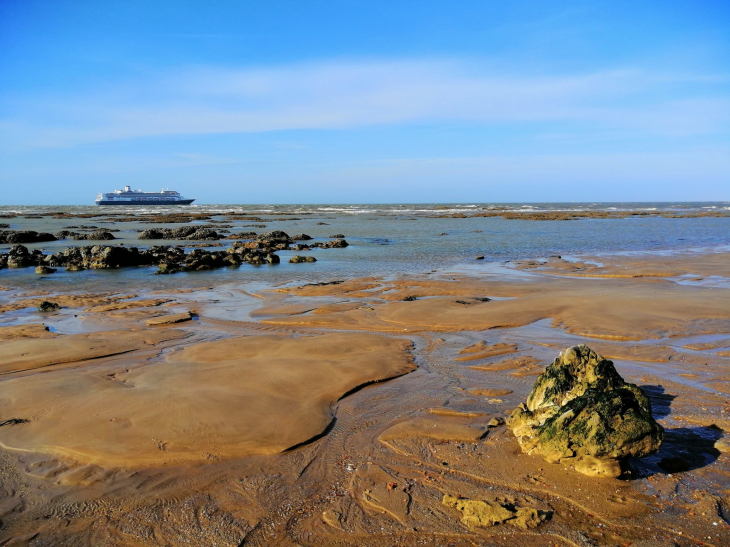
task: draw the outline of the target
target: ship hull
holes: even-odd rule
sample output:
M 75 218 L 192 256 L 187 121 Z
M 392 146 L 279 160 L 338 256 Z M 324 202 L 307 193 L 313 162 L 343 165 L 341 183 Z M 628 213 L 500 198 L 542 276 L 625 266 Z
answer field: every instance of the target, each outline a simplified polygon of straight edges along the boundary
M 98 205 L 127 206 L 144 206 L 167 205 L 188 205 L 195 201 L 195 199 L 182 199 L 180 200 L 173 200 L 165 201 L 161 200 L 157 201 L 116 201 L 98 200 L 94 203 Z

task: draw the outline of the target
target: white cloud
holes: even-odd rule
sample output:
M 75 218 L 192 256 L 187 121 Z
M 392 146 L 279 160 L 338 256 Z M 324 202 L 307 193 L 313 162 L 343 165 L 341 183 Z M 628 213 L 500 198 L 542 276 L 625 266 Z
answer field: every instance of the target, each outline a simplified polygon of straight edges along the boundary
M 574 75 L 543 76 L 507 74 L 476 62 L 449 60 L 403 60 L 399 61 L 345 61 L 303 64 L 273 68 L 191 68 L 171 73 L 152 75 L 137 82 L 116 82 L 105 89 L 78 91 L 14 101 L 14 114 L 0 121 L 0 128 L 9 144 L 34 147 L 57 147 L 151 136 L 257 132 L 300 129 L 337 129 L 377 125 L 446 122 L 482 124 L 523 124 L 546 121 L 584 125 L 594 130 L 618 128 L 667 136 L 698 134 L 726 130 L 730 121 L 730 99 L 703 93 L 706 85 L 711 90 L 717 79 L 705 76 L 669 77 L 640 70 L 620 70 Z

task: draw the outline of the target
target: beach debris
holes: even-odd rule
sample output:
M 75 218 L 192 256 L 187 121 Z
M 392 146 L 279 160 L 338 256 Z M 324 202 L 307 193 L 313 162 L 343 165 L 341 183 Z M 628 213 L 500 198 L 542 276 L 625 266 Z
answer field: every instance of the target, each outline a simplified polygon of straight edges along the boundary
M 535 528 L 550 518 L 552 513 L 548 511 L 543 511 L 528 507 L 521 507 L 508 503 L 501 503 L 497 501 L 475 500 L 444 494 L 442 501 L 443 505 L 457 509 L 462 513 L 462 523 L 470 528 L 487 527 L 507 523 L 523 529 Z
M 38 311 L 42 312 L 55 311 L 60 310 L 60 305 L 54 302 L 48 301 L 41 301 L 38 306 Z
M 577 471 L 590 476 L 617 477 L 622 474 L 621 462 L 630 457 L 643 457 L 657 452 L 663 440 L 663 428 L 653 418 L 649 398 L 635 385 L 624 381 L 611 362 L 584 345 L 566 348 L 538 378 L 527 400 L 514 410 L 507 421 L 508 427 L 513 431 L 524 453 L 543 456 L 548 462 L 572 465 Z

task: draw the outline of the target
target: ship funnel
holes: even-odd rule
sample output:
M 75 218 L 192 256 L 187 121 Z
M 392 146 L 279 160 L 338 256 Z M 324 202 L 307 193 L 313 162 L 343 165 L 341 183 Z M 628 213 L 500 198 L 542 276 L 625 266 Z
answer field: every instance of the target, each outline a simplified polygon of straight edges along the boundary
M 130 191 L 130 186 L 126 185 L 124 188 L 125 193 L 126 192 L 130 192 L 131 190 Z

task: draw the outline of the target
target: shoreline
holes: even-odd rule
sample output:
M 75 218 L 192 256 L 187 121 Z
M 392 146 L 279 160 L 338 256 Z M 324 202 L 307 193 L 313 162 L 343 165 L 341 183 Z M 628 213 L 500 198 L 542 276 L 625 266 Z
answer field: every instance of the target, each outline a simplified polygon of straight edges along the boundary
M 730 489 L 730 462 L 725 431 L 730 431 L 730 408 L 726 387 L 730 372 L 730 287 L 678 284 L 677 272 L 730 279 L 730 254 L 697 255 L 562 259 L 523 261 L 469 272 L 438 270 L 420 275 L 353 278 L 336 283 L 235 284 L 116 294 L 65 295 L 67 308 L 47 315 L 25 309 L 0 313 L 0 337 L 8 356 L 0 383 L 0 416 L 30 420 L 0 428 L 0 476 L 32 502 L 27 506 L 6 495 L 1 538 L 19 538 L 27 534 L 84 544 L 115 537 L 145 545 L 149 516 L 164 511 L 168 518 L 156 528 L 171 544 L 179 530 L 228 546 L 256 536 L 265 522 L 269 544 L 333 545 L 359 538 L 368 545 L 453 540 L 459 545 L 481 540 L 504 546 L 536 537 L 511 526 L 469 530 L 441 501 L 442 494 L 481 499 L 498 491 L 503 498 L 553 514 L 540 528 L 543 544 L 575 545 L 579 535 L 599 544 L 652 540 L 720 545 L 730 538 L 730 527 L 723 518 Z M 485 425 L 508 414 L 527 395 L 537 375 L 561 350 L 582 342 L 614 361 L 621 375 L 644 389 L 668 435 L 659 454 L 634 462 L 638 477 L 630 481 L 590 478 L 520 453 L 513 435 L 502 426 Z M 311 369 L 315 374 L 300 398 L 285 404 L 269 379 Z M 41 519 L 70 501 L 87 507 L 104 498 L 103 507 L 75 512 L 70 530 L 58 518 Z M 316 372 L 325 355 L 337 367 L 364 358 L 338 388 L 331 372 Z M 679 454 L 688 464 L 687 472 L 667 472 L 658 463 Z M 147 324 L 192 311 L 191 320 L 165 325 Z M 206 511 L 218 523 L 189 521 L 190 511 Z M 59 317 L 58 328 L 48 331 L 37 324 Z M 247 429 L 258 448 L 242 449 Z M 13 327 L 3 320 L 7 312 L 16 316 Z M 25 296 L 30 303 L 50 295 Z M 622 340 L 599 336 L 620 332 Z M 22 288 L 3 295 L 17 297 Z

